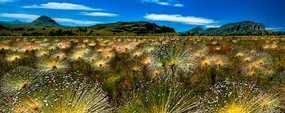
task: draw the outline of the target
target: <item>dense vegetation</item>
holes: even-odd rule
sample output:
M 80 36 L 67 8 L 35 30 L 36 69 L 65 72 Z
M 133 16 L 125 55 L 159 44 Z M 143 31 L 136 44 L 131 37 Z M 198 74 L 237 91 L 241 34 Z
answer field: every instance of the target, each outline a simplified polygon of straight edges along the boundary
M 70 37 L 66 38 L 48 37 L 2 37 L 0 43 L 0 113 L 7 113 L 125 113 L 283 113 L 285 109 L 285 41 L 283 37 L 163 37 L 111 37 L 107 38 L 89 37 Z

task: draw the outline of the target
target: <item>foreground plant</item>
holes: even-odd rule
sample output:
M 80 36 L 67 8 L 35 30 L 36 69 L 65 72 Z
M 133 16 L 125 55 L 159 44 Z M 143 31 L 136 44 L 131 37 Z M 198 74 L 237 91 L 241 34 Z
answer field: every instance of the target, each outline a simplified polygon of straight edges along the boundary
M 253 85 L 241 82 L 233 82 L 225 81 L 227 82 L 223 82 L 216 84 L 213 89 L 212 87 L 210 94 L 209 92 L 204 99 L 205 105 L 206 105 L 204 111 L 206 113 L 280 113 L 280 105 L 279 100 L 276 95 L 274 95 L 267 93 L 263 92 L 259 89 L 257 88 Z
M 195 113 L 200 112 L 199 107 L 200 104 L 195 97 L 192 92 L 184 89 L 179 85 L 173 83 L 167 82 L 161 82 L 159 83 L 153 83 L 146 89 L 142 89 L 134 94 L 130 102 L 123 106 L 119 111 L 121 113 Z
M 106 96 L 99 86 L 99 85 L 93 82 L 90 82 L 85 79 L 75 79 L 68 75 L 62 76 L 57 77 L 51 76 L 45 76 L 45 81 L 39 81 L 32 86 L 28 88 L 28 90 L 22 92 L 12 100 L 16 101 L 11 103 L 11 108 L 10 113 L 109 113 L 113 111 L 109 104 Z
M 38 74 L 41 72 L 39 72 L 34 69 L 26 67 L 17 67 L 17 68 L 11 71 L 6 74 L 1 78 L 0 79 L 0 92 L 11 94 L 14 93 L 14 94 L 23 89 L 27 87 L 33 83 L 38 79 Z
M 63 70 L 67 68 L 66 62 L 58 59 L 44 59 L 46 60 L 42 60 L 39 62 L 37 67 L 42 70 L 46 71 L 55 70 Z
M 196 61 L 194 56 L 192 55 L 191 50 L 186 47 L 183 46 L 175 43 L 176 44 L 170 45 L 172 44 L 164 45 L 162 46 L 155 51 L 152 52 L 152 56 L 157 63 L 158 61 L 165 70 L 163 71 L 169 71 L 174 74 L 172 75 L 178 76 L 180 72 L 181 73 L 185 73 L 187 75 L 191 73 L 196 66 Z
M 13 62 L 23 58 L 23 55 L 19 54 L 14 53 L 16 54 L 11 54 L 6 56 L 6 58 L 5 58 L 7 62 Z
M 245 51 L 237 53 L 235 57 L 240 61 L 243 66 L 241 67 L 241 71 L 243 75 L 245 75 L 249 77 L 268 78 L 272 77 L 275 73 L 273 61 L 273 59 L 271 55 L 263 52 L 260 52 L 253 50 L 249 51 Z
M 281 107 L 284 111 L 285 109 L 285 85 L 282 85 L 281 88 L 281 96 L 280 94 L 281 102 Z

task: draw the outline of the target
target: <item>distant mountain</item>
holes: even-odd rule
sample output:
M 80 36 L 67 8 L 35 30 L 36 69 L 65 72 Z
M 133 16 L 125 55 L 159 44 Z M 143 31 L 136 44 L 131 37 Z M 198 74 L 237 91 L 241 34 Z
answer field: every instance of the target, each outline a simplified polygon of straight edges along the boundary
M 15 25 L 24 25 L 28 23 L 24 22 L 23 22 L 19 20 L 15 20 L 11 22 L 10 23 L 10 24 Z
M 45 16 L 41 16 L 35 20 L 31 23 L 28 23 L 24 25 L 17 25 L 9 26 L 5 24 L 2 24 L 3 28 L 0 31 L 0 36 L 15 35 L 20 36 L 18 35 L 25 36 L 90 36 L 111 35 L 144 35 L 163 34 L 176 34 L 175 30 L 172 28 L 164 26 L 160 26 L 156 24 L 142 21 L 134 22 L 120 22 L 105 24 L 100 24 L 92 26 L 84 27 L 65 27 L 60 25 L 54 20 L 49 17 Z
M 21 20 L 16 20 L 12 21 L 0 21 L 1 26 L 2 25 L 11 26 L 24 25 L 28 24 L 28 23 L 20 21 Z
M 199 32 L 193 32 L 198 30 L 196 29 L 198 28 L 193 28 L 193 29 L 188 31 L 183 34 L 186 35 L 224 35 L 222 36 L 227 35 L 266 35 L 275 34 L 271 31 L 267 31 L 264 25 L 262 24 L 250 21 L 241 21 L 243 22 L 232 23 L 224 25 L 218 28 L 213 28 L 205 29 L 199 29 Z
M 123 35 L 128 35 L 126 36 L 135 35 L 179 35 L 174 29 L 166 26 L 162 26 L 152 23 L 144 21 L 130 22 L 118 22 L 106 24 L 100 24 L 92 26 L 82 27 L 67 27 L 59 25 L 56 21 L 46 16 L 42 16 L 30 23 L 24 23 L 19 20 L 4 23 L 0 22 L 0 36 L 100 36 Z M 179 34 L 189 36 L 193 35 L 215 36 L 241 35 L 284 35 L 284 32 L 280 32 L 266 31 L 264 24 L 257 23 L 250 21 L 244 21 L 242 22 L 232 23 L 224 25 L 218 28 L 214 28 L 204 29 L 200 26 L 194 28 L 186 32 Z
M 56 21 L 47 16 L 40 16 L 40 17 L 33 21 L 30 25 L 34 26 L 38 26 L 43 27 L 43 26 L 48 27 L 56 27 L 60 26 Z
M 94 26 L 88 27 L 95 30 L 97 30 L 112 33 L 132 33 L 140 35 L 141 34 L 151 34 L 168 33 L 175 33 L 175 30 L 172 28 L 164 26 L 160 26 L 156 24 L 143 21 L 139 21 L 137 22 L 119 22 L 107 24 L 99 24 Z
M 196 27 L 194 27 L 194 28 L 186 32 L 188 36 L 189 35 L 191 35 L 194 34 L 192 35 L 197 34 L 202 34 L 206 31 L 200 26 Z
M 2 25 L 0 25 L 0 30 L 6 29 L 6 27 Z

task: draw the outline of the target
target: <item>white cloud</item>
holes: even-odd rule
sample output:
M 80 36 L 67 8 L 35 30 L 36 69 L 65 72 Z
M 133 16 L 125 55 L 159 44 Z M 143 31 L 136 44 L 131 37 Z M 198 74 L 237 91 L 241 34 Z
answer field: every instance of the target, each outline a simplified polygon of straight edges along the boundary
M 267 27 L 266 30 L 276 31 L 280 31 L 284 28 L 280 27 Z
M 222 26 L 220 25 L 207 25 L 204 27 L 209 28 L 218 28 Z
M 100 23 L 102 22 L 94 21 L 79 20 L 67 18 L 53 18 L 55 21 L 60 23 L 64 25 L 79 26 L 80 26 L 94 25 Z
M 156 2 L 157 4 L 166 6 L 170 6 L 171 4 L 167 2 Z
M 101 9 L 97 9 L 83 5 L 79 4 L 67 3 L 61 2 L 63 3 L 55 2 L 49 2 L 45 4 L 35 5 L 37 4 L 29 6 L 24 6 L 24 8 L 35 8 L 50 9 L 65 10 L 81 10 L 92 11 L 103 10 Z
M 159 5 L 166 6 L 179 7 L 183 7 L 185 6 L 178 1 L 176 0 L 141 0 L 144 2 L 149 3 L 153 3 Z
M 15 0 L 0 0 L 0 4 L 3 3 L 13 2 Z
M 177 14 L 172 15 L 166 14 L 148 14 L 143 18 L 150 20 L 156 21 L 160 21 L 173 22 L 186 24 L 193 25 L 209 25 L 215 23 L 215 21 L 214 20 L 200 17 L 188 16 L 184 16 Z
M 184 5 L 180 3 L 176 3 L 178 4 L 174 4 L 174 7 L 184 7 Z
M 80 14 L 88 16 L 101 17 L 115 17 L 119 15 L 114 13 L 100 12 L 83 12 Z
M 32 21 L 39 17 L 39 15 L 28 14 L 18 13 L 2 13 L 1 12 L 0 17 L 10 18 L 15 19 L 21 19 L 21 21 L 31 22 Z

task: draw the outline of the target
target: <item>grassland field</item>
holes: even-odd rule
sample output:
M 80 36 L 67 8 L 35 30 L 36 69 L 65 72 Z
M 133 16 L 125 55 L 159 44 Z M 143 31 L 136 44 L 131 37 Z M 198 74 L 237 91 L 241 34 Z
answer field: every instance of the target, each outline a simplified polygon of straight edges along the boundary
M 169 36 L 100 36 L 96 37 L 0 37 L 0 113 L 285 113 L 285 36 L 195 36 L 191 37 Z

